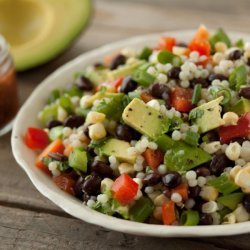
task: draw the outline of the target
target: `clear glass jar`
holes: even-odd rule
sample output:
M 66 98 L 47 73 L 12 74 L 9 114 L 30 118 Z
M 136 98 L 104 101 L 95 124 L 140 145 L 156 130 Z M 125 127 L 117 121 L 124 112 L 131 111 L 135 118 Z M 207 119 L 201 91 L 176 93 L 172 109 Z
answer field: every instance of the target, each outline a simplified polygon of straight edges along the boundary
M 9 51 L 9 47 L 4 37 L 0 35 L 0 137 L 10 131 L 15 116 L 18 110 L 19 103 L 15 69 L 14 67 L 12 58 Z

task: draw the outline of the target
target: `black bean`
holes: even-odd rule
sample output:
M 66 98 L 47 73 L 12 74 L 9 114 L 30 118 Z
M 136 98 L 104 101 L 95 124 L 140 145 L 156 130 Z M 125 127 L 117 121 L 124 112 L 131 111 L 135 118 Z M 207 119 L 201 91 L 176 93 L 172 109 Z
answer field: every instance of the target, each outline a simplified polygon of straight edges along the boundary
M 172 171 L 173 172 L 168 172 L 167 174 L 162 177 L 163 184 L 168 187 L 171 188 L 173 188 L 177 186 L 181 183 L 181 176 L 178 172 Z
M 208 80 L 211 84 L 213 80 L 217 79 L 221 81 L 225 80 L 229 80 L 227 79 L 229 78 L 222 74 L 211 74 L 210 76 L 209 74 Z
M 89 135 L 89 128 L 87 127 L 83 129 L 85 130 L 83 132 L 86 137 L 90 138 Z
M 57 120 L 53 120 L 51 121 L 47 124 L 47 128 L 50 129 L 52 129 L 54 127 L 61 126 L 62 124 L 63 123 Z
M 193 208 L 193 210 L 196 210 L 200 212 L 202 211 L 202 205 L 208 201 L 203 200 L 200 196 L 196 196 L 198 197 L 195 197 L 195 204 Z
M 125 64 L 126 60 L 126 57 L 124 55 L 120 54 L 119 54 L 114 58 L 113 59 L 110 65 L 110 70 L 114 70 L 114 69 L 118 68 L 118 66 Z
M 210 169 L 211 173 L 217 176 L 220 176 L 224 169 L 233 165 L 233 162 L 228 159 L 225 154 L 217 154 L 219 155 L 214 155 L 210 164 Z
M 124 78 L 120 87 L 120 90 L 118 90 L 122 93 L 125 93 L 126 94 L 136 89 L 138 84 L 136 83 L 138 82 L 134 81 L 131 77 L 128 77 Z
M 90 156 L 95 157 L 96 155 L 94 151 L 94 148 L 88 146 L 86 150 Z
M 56 152 L 49 152 L 48 155 L 49 157 L 57 161 L 61 161 L 61 162 L 69 160 L 68 159 L 68 157 L 60 153 Z
M 238 50 L 235 50 L 231 52 L 228 57 L 229 60 L 236 60 L 240 59 L 242 55 L 242 51 Z
M 244 198 L 243 199 L 242 203 L 247 212 L 250 213 L 250 194 L 245 194 Z
M 153 186 L 158 184 L 161 180 L 161 175 L 157 173 L 150 173 L 146 175 L 143 180 L 143 184 L 147 186 Z
M 211 174 L 211 173 L 208 167 L 202 166 L 199 167 L 195 169 L 197 176 L 203 176 L 204 177 L 212 175 Z
M 168 77 L 174 79 L 179 79 L 179 75 L 181 71 L 181 68 L 179 67 L 173 67 L 168 73 Z
M 95 195 L 99 192 L 100 188 L 101 182 L 102 179 L 97 175 L 91 175 L 87 177 L 86 178 L 83 184 L 82 189 L 83 192 L 89 195 Z
M 113 177 L 113 171 L 109 165 L 105 162 L 97 160 L 95 161 L 91 164 L 91 171 L 92 171 L 97 174 L 103 177 Z
M 154 97 L 158 98 L 162 98 L 162 95 L 165 93 L 170 93 L 170 89 L 167 85 L 163 84 L 155 83 L 157 84 L 152 85 L 151 90 L 151 95 Z
M 74 187 L 75 195 L 77 198 L 82 198 L 83 194 L 82 188 L 84 180 L 83 177 L 80 176 L 76 182 Z
M 176 46 L 180 47 L 184 47 L 184 48 L 188 46 L 187 43 L 183 42 L 177 42 Z
M 212 225 L 213 223 L 213 216 L 212 218 L 211 214 L 203 213 L 201 215 L 200 213 L 200 218 L 199 225 Z
M 87 91 L 91 91 L 92 90 L 94 86 L 92 82 L 86 77 L 84 76 L 80 76 L 76 81 L 76 85 L 79 89 Z
M 250 66 L 250 58 L 248 58 L 247 61 L 247 65 Z
M 197 186 L 193 187 L 189 187 L 189 193 L 188 197 L 193 198 L 195 198 L 199 196 L 201 189 L 201 187 L 200 186 Z
M 124 140 L 130 142 L 132 140 L 138 140 L 140 138 L 140 134 L 136 131 L 130 127 L 124 124 L 118 124 L 116 128 L 116 135 L 118 139 Z
M 101 68 L 106 66 L 102 65 L 104 64 L 100 62 L 95 62 L 97 63 L 93 63 L 95 64 L 93 65 L 96 69 Z
M 70 116 L 64 121 L 64 125 L 65 127 L 76 128 L 80 127 L 84 122 L 84 117 L 80 116 L 72 115 Z
M 170 103 L 171 98 L 170 100 L 170 94 L 168 92 L 164 92 L 162 95 L 162 99 L 165 101 L 165 105 L 168 110 L 171 106 Z
M 217 131 L 216 130 L 212 130 L 206 133 L 207 139 L 210 141 L 208 142 L 217 141 L 219 140 L 219 136 Z
M 239 96 L 243 97 L 247 99 L 250 99 L 250 87 L 243 87 L 245 88 L 241 88 L 239 91 Z
M 163 189 L 163 193 L 167 198 L 171 198 L 172 192 L 170 188 L 165 187 L 164 191 Z
M 207 88 L 210 84 L 208 80 L 203 78 L 195 78 L 191 80 L 190 81 L 191 88 L 192 86 L 194 89 L 195 85 L 200 84 L 202 85 L 202 88 Z
M 91 195 L 86 194 L 88 193 L 83 193 L 82 198 L 83 201 L 86 202 L 89 200 L 90 200 L 91 196 Z

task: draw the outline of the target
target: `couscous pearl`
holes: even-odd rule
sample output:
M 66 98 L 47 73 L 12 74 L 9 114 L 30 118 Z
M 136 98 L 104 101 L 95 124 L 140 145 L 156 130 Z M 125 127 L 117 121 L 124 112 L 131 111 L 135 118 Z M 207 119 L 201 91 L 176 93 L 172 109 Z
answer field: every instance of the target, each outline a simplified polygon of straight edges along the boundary
M 134 164 L 134 170 L 138 172 L 143 170 L 143 165 L 141 164 Z
M 178 193 L 172 193 L 171 198 L 172 201 L 176 203 L 180 203 L 182 200 L 182 196 Z
M 69 137 L 72 133 L 72 129 L 69 127 L 64 127 L 62 131 L 64 137 Z
M 159 82 L 161 84 L 163 84 L 167 82 L 167 80 L 168 80 L 166 75 L 161 73 L 157 76 L 158 83 Z
M 164 164 L 160 164 L 162 165 L 159 165 L 158 170 L 159 174 L 165 174 L 167 171 L 167 169 L 165 165 Z
M 87 206 L 91 208 L 95 205 L 95 201 L 90 199 L 90 200 L 87 201 Z
M 216 202 L 214 201 L 209 201 L 207 202 L 202 205 L 202 212 L 205 213 L 213 213 L 217 211 L 218 210 L 218 206 Z
M 194 187 L 197 186 L 198 182 L 196 179 L 191 179 L 193 180 L 188 180 L 188 184 L 190 187 Z
M 207 183 L 207 179 L 205 177 L 201 176 L 199 176 L 197 180 L 197 182 L 198 186 L 202 187 Z
M 157 144 L 153 142 L 149 142 L 148 144 L 148 148 L 153 149 L 151 150 L 156 150 L 158 146 L 157 145 Z
M 107 202 L 108 202 L 109 198 L 106 194 L 101 194 L 97 196 L 97 201 L 104 204 Z
M 187 88 L 191 85 L 190 84 L 188 80 L 184 80 L 180 82 L 181 87 L 186 88 Z
M 197 176 L 196 172 L 192 170 L 188 171 L 187 171 L 185 176 L 187 180 L 195 180 Z
M 140 172 L 136 174 L 136 178 L 144 179 L 143 178 L 145 177 L 145 173 L 141 172 Z
M 178 130 L 174 130 L 176 131 L 173 131 L 172 135 L 172 139 L 176 141 L 180 140 L 181 138 L 181 134 Z
M 151 194 L 154 192 L 154 188 L 151 186 L 147 186 L 144 191 L 146 192 L 144 193 Z

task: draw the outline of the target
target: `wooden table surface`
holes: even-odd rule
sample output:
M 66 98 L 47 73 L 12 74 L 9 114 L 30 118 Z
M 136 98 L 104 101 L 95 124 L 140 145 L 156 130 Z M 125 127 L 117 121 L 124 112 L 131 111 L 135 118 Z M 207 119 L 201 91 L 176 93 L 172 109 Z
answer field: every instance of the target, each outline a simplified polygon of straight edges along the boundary
M 161 239 L 146 237 L 140 237 L 114 232 L 95 226 L 87 224 L 68 215 L 44 197 L 35 189 L 26 175 L 16 163 L 11 153 L 10 134 L 0 138 L 0 249 L 110 249 L 123 249 L 127 248 L 134 249 L 209 249 L 250 249 L 250 234 L 230 237 Z M 91 23 L 88 28 L 66 52 L 53 61 L 45 65 L 18 75 L 21 100 L 22 104 L 33 90 L 47 75 L 66 62 L 84 52 L 109 42 L 141 34 L 175 29 L 196 28 L 200 23 L 204 23 L 210 28 L 221 26 L 228 30 L 249 31 L 250 16 L 249 11 L 250 3 L 246 0 L 223 0 L 213 1 L 157 0 L 137 0 L 126 1 L 112 0 L 95 1 L 94 12 Z

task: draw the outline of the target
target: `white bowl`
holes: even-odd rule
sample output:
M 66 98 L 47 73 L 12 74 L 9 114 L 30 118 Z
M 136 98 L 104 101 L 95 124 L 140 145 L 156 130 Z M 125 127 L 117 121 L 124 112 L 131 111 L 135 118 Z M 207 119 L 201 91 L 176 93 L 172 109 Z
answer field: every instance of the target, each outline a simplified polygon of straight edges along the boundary
M 146 45 L 155 45 L 161 35 L 173 36 L 182 41 L 188 41 L 194 34 L 195 30 L 186 30 L 184 31 L 175 31 L 158 34 L 154 34 L 137 37 L 113 43 L 83 54 L 58 69 L 44 80 L 34 91 L 19 111 L 13 129 L 11 141 L 13 153 L 16 160 L 27 174 L 36 188 L 45 196 L 69 214 L 84 221 L 113 230 L 137 235 L 141 235 L 163 237 L 190 237 L 213 236 L 232 235 L 250 232 L 250 222 L 228 225 L 200 226 L 175 226 L 153 225 L 128 221 L 108 216 L 90 209 L 75 198 L 62 191 L 52 182 L 51 178 L 46 175 L 34 165 L 36 154 L 26 146 L 23 140 L 23 136 L 27 128 L 31 126 L 39 126 L 37 119 L 37 115 L 44 105 L 50 91 L 55 88 L 62 87 L 66 84 L 72 81 L 72 77 L 75 72 L 81 70 L 88 65 L 98 61 L 106 55 L 125 47 L 140 48 Z M 239 33 L 229 33 L 233 40 L 240 38 L 250 41 L 250 35 Z

